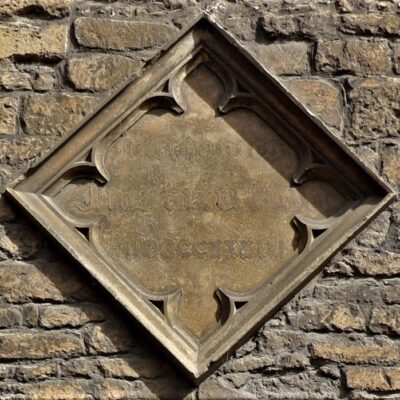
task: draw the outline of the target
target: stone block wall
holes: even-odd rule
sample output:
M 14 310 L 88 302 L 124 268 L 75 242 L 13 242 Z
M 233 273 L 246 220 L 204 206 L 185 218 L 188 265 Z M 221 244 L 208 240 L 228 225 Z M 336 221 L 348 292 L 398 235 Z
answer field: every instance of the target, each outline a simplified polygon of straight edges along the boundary
M 197 388 L 191 385 L 150 342 L 147 335 L 82 269 L 68 262 L 62 253 L 45 239 L 35 226 L 2 197 L 0 208 L 0 399 L 92 399 L 282 399 L 400 399 L 400 205 L 396 202 L 329 263 L 322 272 L 268 322 L 217 371 Z M 2 189 L 27 170 L 32 163 L 51 148 L 101 100 L 129 76 L 141 74 L 142 66 L 172 35 L 204 8 L 285 83 L 287 87 L 393 187 L 400 188 L 400 2 L 364 0 L 224 0 L 218 1 L 188 0 L 0 0 L 0 185 Z

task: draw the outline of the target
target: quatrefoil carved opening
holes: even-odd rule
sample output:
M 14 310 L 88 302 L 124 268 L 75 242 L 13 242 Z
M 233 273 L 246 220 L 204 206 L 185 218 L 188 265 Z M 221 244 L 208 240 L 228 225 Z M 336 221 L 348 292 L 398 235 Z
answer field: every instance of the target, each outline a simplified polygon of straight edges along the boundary
M 242 341 L 289 296 L 314 275 L 325 262 L 393 197 L 391 190 L 353 156 L 316 118 L 311 115 L 270 75 L 214 23 L 202 16 L 167 48 L 138 81 L 128 84 L 72 133 L 65 142 L 28 174 L 27 178 L 9 192 L 56 240 L 117 298 L 181 364 L 195 380 L 201 379 L 215 367 L 220 359 Z

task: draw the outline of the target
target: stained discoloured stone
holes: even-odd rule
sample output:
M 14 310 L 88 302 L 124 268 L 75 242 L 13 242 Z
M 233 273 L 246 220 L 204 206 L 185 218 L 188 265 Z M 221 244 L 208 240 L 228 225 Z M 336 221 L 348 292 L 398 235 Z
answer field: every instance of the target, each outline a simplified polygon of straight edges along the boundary
M 308 53 L 308 46 L 306 42 L 289 42 L 284 43 L 265 45 L 258 45 L 255 49 L 258 59 L 267 69 L 276 74 L 281 75 L 299 75 L 307 73 L 310 69 Z
M 167 42 L 169 37 L 172 35 L 175 29 L 167 25 L 163 24 L 148 22 L 140 22 L 124 20 L 117 20 L 81 17 L 75 20 L 75 35 L 79 43 L 84 46 L 94 48 L 100 48 L 120 50 L 129 49 L 137 49 L 153 47 Z
M 33 134 L 61 136 L 68 132 L 82 119 L 92 111 L 99 100 L 89 95 L 69 94 L 64 94 L 50 95 L 44 94 L 42 95 L 32 95 L 28 97 L 23 116 L 27 133 Z
M 84 57 L 74 58 L 70 59 L 68 66 L 69 77 L 76 88 L 81 89 L 106 90 L 116 87 L 128 78 L 132 78 L 141 64 L 140 60 L 133 60 L 127 57 L 116 55 L 99 54 L 97 55 L 89 55 Z
M 30 333 L 17 332 L 13 333 L 0 333 L 0 359 L 40 359 L 50 357 L 67 357 L 79 355 L 85 353 L 85 351 L 82 339 L 77 334 L 67 333 L 40 332 Z
M 0 134 L 15 134 L 17 125 L 17 118 L 18 100 L 16 97 L 8 96 L 0 98 Z
M 345 41 L 340 40 L 326 41 L 320 41 L 317 46 L 316 63 L 317 69 L 322 72 L 334 73 L 341 72 L 346 72 L 356 74 L 380 74 L 387 73 L 391 68 L 389 43 L 384 40 L 375 40 L 349 39 Z
M 64 24 L 34 25 L 10 24 L 7 25 L 3 24 L 0 27 L 0 59 L 16 55 L 19 56 L 26 56 L 55 57 L 60 58 L 65 54 L 67 47 L 67 34 L 68 26 Z

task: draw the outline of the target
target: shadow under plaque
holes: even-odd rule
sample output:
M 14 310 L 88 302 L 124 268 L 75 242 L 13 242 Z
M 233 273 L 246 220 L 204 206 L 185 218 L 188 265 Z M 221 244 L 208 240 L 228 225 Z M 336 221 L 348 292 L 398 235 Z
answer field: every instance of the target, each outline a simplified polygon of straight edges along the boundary
M 394 197 L 392 190 L 363 164 L 316 118 L 295 99 L 237 43 L 206 15 L 201 15 L 149 64 L 143 77 L 124 86 L 79 126 L 56 149 L 29 172 L 26 179 L 7 191 L 56 240 L 75 258 L 171 353 L 197 383 L 218 366 L 223 357 L 247 338 L 258 326 L 303 285 L 349 240 Z

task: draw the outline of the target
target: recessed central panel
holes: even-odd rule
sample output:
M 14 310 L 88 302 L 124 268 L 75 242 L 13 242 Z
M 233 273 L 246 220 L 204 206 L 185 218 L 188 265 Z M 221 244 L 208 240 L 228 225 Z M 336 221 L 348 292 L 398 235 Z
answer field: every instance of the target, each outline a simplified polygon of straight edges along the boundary
M 223 320 L 223 308 L 216 293 L 219 288 L 242 295 L 255 291 L 274 271 L 299 253 L 298 235 L 292 219 L 300 214 L 317 219 L 330 217 L 344 205 L 344 199 L 333 187 L 320 181 L 311 181 L 296 189 L 291 183 L 293 175 L 298 167 L 299 156 L 278 131 L 273 131 L 268 124 L 253 112 L 239 109 L 222 116 L 218 109 L 224 90 L 221 80 L 206 65 L 200 65 L 186 77 L 181 86 L 181 94 L 187 105 L 187 111 L 180 117 L 166 110 L 158 109 L 146 114 L 113 142 L 104 153 L 104 165 L 110 176 L 106 185 L 81 180 L 67 186 L 55 199 L 67 211 L 78 218 L 98 217 L 99 221 L 91 230 L 91 240 L 98 251 L 130 280 L 138 284 L 148 293 L 161 294 L 180 289 L 181 295 L 177 311 L 177 322 L 195 337 L 201 338 Z

